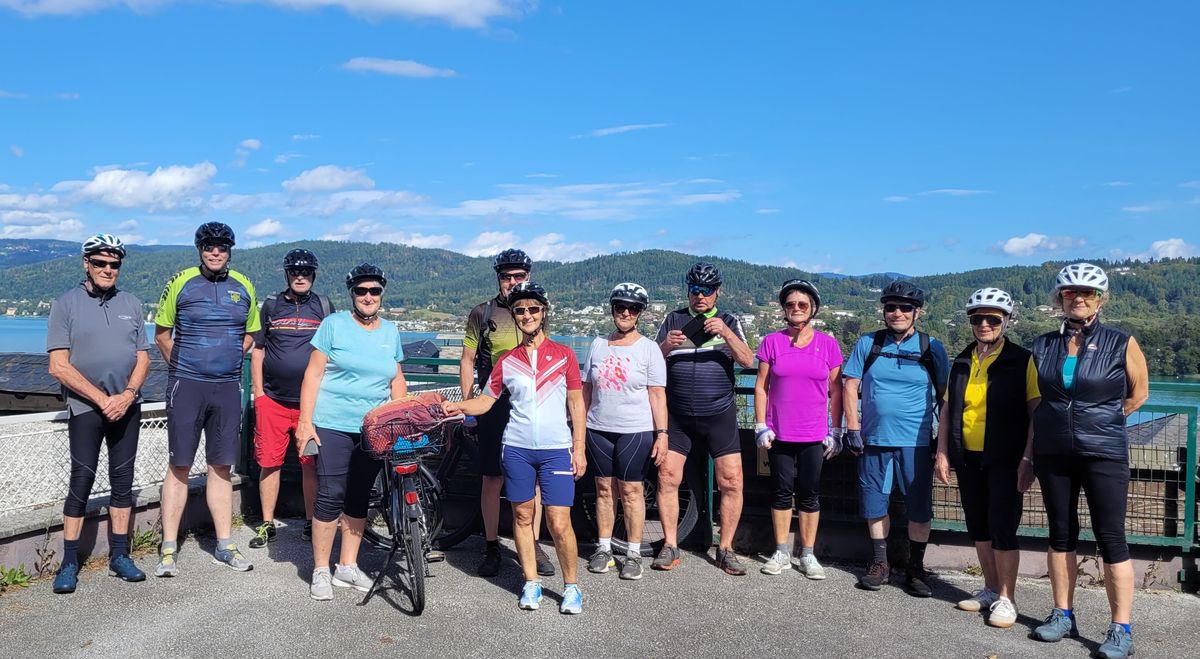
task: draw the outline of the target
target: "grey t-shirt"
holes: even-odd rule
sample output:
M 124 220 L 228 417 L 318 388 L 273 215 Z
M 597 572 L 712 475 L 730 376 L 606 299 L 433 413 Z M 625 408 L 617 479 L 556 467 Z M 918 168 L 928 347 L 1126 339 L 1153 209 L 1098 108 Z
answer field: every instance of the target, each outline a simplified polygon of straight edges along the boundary
M 46 346 L 47 352 L 62 349 L 70 350 L 69 362 L 90 382 L 109 395 L 120 393 L 127 387 L 137 359 L 137 352 L 149 349 L 142 313 L 141 302 L 133 295 L 119 290 L 110 296 L 92 296 L 82 283 L 55 300 L 51 307 Z M 64 385 L 64 396 L 71 414 L 99 411 L 99 407 Z M 140 391 L 135 403 L 141 400 Z
M 644 336 L 630 346 L 612 346 L 605 337 L 597 337 L 592 343 L 583 370 L 583 380 L 591 384 L 591 404 L 587 416 L 587 428 L 608 432 L 631 433 L 651 431 L 654 427 L 647 386 L 666 386 L 666 364 L 659 345 Z

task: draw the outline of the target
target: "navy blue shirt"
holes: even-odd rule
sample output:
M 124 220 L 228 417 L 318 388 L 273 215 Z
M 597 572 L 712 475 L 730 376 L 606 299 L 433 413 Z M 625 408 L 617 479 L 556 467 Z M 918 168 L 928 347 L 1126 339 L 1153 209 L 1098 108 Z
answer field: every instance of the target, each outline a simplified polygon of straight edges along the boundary
M 255 347 L 264 349 L 263 374 L 264 393 L 275 401 L 299 403 L 300 389 L 312 348 L 311 341 L 324 316 L 318 295 L 310 292 L 297 300 L 286 290 L 273 300 L 265 301 L 260 312 L 261 330 L 254 334 Z M 332 300 L 329 308 L 333 312 Z

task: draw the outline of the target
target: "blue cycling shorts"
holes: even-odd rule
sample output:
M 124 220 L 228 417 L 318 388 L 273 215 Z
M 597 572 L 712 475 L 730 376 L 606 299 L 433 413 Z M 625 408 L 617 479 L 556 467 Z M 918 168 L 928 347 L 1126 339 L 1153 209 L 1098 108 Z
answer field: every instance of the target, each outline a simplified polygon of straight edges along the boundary
M 867 520 L 887 517 L 890 495 L 894 486 L 898 486 L 905 499 L 908 520 L 917 523 L 926 523 L 932 520 L 932 467 L 930 447 L 886 447 L 867 445 L 858 463 L 858 474 L 861 493 L 860 512 Z
M 574 503 L 575 483 L 571 460 L 571 448 L 549 449 L 530 449 L 504 445 L 501 456 L 507 498 L 513 503 L 521 503 L 534 499 L 536 487 L 540 487 L 542 505 L 570 507 Z

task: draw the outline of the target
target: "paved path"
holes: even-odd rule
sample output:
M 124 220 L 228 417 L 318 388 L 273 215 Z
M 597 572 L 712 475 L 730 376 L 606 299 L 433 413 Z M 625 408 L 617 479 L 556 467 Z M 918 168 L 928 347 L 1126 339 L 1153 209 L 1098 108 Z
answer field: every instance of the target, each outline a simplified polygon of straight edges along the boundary
M 482 544 L 476 539 L 450 552 L 447 562 L 433 565 L 434 577 L 428 581 L 429 606 L 419 618 L 404 613 L 409 604 L 402 591 L 392 590 L 358 608 L 359 594 L 338 588 L 333 602 L 314 602 L 306 595 L 312 560 L 294 522 L 268 551 L 245 551 L 257 563 L 253 572 L 239 575 L 213 563 L 202 547 L 211 548 L 211 540 L 185 544 L 180 557 L 181 577 L 126 584 L 108 576 L 107 570 L 85 570 L 77 594 L 54 596 L 48 582 L 0 597 L 0 657 L 116 656 L 187 657 L 339 656 L 351 652 L 445 657 L 616 656 L 1026 657 L 1085 657 L 1096 647 L 1107 624 L 1104 591 L 1094 588 L 1079 591 L 1082 639 L 1046 645 L 1026 638 L 1039 621 L 1024 614 L 1009 631 L 986 627 L 981 616 L 955 610 L 952 603 L 981 583 L 966 575 L 942 575 L 932 599 L 916 600 L 893 585 L 876 594 L 855 589 L 853 572 L 834 566 L 825 582 L 810 582 L 793 572 L 771 578 L 757 573 L 739 579 L 721 574 L 699 554 L 687 554 L 682 567 L 669 574 L 649 571 L 641 582 L 622 582 L 614 575 L 582 574 L 585 614 L 573 618 L 556 613 L 561 581 L 550 578 L 543 610 L 523 613 L 516 606 L 519 577 L 515 563 L 507 563 L 499 579 L 485 582 L 472 574 Z M 1200 597 L 1172 593 L 1139 592 L 1135 605 L 1137 658 L 1194 656 L 1200 644 Z M 1017 589 L 1027 613 L 1040 618 L 1051 604 L 1047 582 L 1024 579 Z M 362 563 L 372 573 L 383 557 L 379 552 L 365 551 Z M 244 548 L 251 533 L 243 527 L 235 534 Z M 140 563 L 149 572 L 154 560 L 146 556 Z

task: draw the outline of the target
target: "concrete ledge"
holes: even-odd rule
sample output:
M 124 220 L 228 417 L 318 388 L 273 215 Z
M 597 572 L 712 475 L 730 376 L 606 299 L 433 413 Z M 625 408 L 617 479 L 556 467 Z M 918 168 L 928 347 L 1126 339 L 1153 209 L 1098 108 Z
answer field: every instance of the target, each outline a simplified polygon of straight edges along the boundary
M 0 517 L 0 566 L 12 568 L 24 565 L 27 572 L 34 573 L 34 564 L 45 563 L 45 569 L 52 569 L 57 564 L 62 544 L 62 505 L 57 504 L 10 512 Z M 89 502 L 80 541 L 79 551 L 81 559 L 108 555 L 109 545 L 108 497 L 97 497 Z M 189 480 L 188 499 L 181 522 L 181 532 L 210 528 L 212 524 L 205 497 L 207 477 L 201 476 Z M 156 528 L 159 523 L 161 488 L 149 488 L 136 492 L 131 516 L 130 533 Z M 232 475 L 233 489 L 232 509 L 236 512 L 242 510 L 242 497 L 246 478 L 235 473 Z

